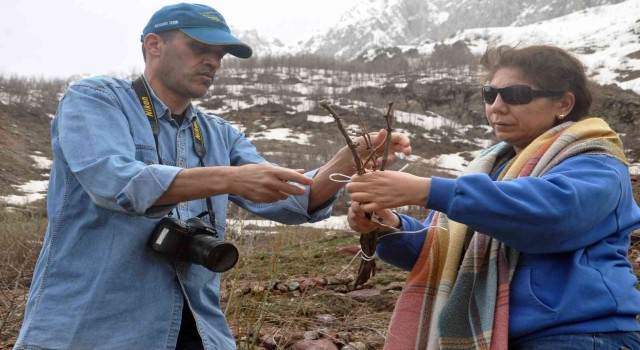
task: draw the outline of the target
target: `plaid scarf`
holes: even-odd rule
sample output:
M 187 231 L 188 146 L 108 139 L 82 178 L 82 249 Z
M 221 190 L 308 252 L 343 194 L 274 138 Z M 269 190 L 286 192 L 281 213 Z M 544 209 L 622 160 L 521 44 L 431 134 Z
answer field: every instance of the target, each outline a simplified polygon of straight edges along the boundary
M 466 225 L 449 220 L 444 213 L 435 212 L 422 249 L 396 304 L 386 339 L 384 350 L 463 349 L 508 350 L 509 287 L 518 259 L 518 252 L 495 239 L 478 232 L 472 232 Z M 601 118 L 591 118 L 576 122 L 566 122 L 545 132 L 512 159 L 499 175 L 498 181 L 505 181 L 525 176 L 541 176 L 560 162 L 575 155 L 588 154 L 599 154 L 613 157 L 628 165 L 620 140 L 617 135 Z M 465 174 L 491 173 L 514 155 L 512 147 L 504 143 L 499 143 L 480 154 L 469 166 Z

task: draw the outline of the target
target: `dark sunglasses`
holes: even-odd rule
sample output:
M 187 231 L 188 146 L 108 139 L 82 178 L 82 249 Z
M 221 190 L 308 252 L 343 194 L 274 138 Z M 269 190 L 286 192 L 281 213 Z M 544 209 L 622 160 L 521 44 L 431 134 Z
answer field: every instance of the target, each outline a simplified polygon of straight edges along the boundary
M 545 91 L 535 90 L 527 85 L 513 85 L 501 88 L 497 88 L 487 84 L 487 85 L 482 86 L 482 99 L 487 104 L 493 104 L 499 94 L 505 103 L 514 105 L 519 104 L 529 104 L 534 98 L 541 97 L 561 97 L 565 92 L 553 91 Z

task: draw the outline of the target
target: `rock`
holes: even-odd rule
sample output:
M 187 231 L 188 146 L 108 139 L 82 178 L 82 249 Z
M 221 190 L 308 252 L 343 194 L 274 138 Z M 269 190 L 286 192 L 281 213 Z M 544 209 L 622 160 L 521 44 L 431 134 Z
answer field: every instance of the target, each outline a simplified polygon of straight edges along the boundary
M 276 282 L 274 286 L 274 289 L 280 292 L 285 293 L 289 291 L 288 285 L 286 283 L 282 282 Z
M 260 337 L 260 346 L 261 346 L 269 350 L 273 350 L 277 349 L 277 344 L 276 340 L 273 335 L 272 337 L 271 335 L 267 336 L 266 335 Z
M 306 333 L 305 331 L 303 338 L 307 340 L 316 340 L 320 338 L 320 336 L 319 332 L 315 331 L 307 331 Z
M 296 281 L 291 281 L 287 284 L 288 286 L 289 291 L 295 291 L 300 289 L 300 283 Z
M 337 252 L 342 255 L 351 256 L 355 256 L 361 250 L 360 246 L 343 246 L 339 247 L 336 247 Z
M 265 288 L 263 286 L 259 285 L 253 285 L 251 288 L 251 292 L 254 294 L 259 294 L 264 292 L 265 290 Z
M 302 278 L 304 279 L 301 279 L 299 283 L 300 283 L 299 288 L 301 292 L 303 292 L 309 288 L 313 287 L 314 285 L 314 284 L 311 279 L 307 278 Z
M 363 289 L 361 290 L 355 290 L 348 293 L 347 292 L 347 296 L 359 301 L 363 301 L 377 297 L 381 295 L 381 291 L 376 289 Z
M 350 343 L 351 341 L 351 337 L 350 333 L 346 332 L 339 332 L 338 334 L 337 332 L 336 338 L 342 342 L 346 343 Z
M 328 314 L 318 314 L 320 315 L 316 315 L 315 317 L 318 322 L 322 324 L 327 324 L 327 325 L 335 323 L 336 319 L 336 317 L 332 315 Z
M 309 340 L 305 339 L 295 343 L 291 348 L 291 350 L 338 350 L 338 347 L 329 339 L 324 338 L 324 339 L 313 340 Z
M 385 286 L 380 288 L 381 289 L 386 291 L 390 290 L 394 290 L 401 291 L 405 284 L 405 282 L 400 282 L 394 281 L 396 282 L 392 282 Z
M 345 345 L 339 350 L 367 350 L 367 345 L 361 342 L 351 342 L 347 345 Z
M 319 277 L 316 277 L 312 279 L 313 283 L 318 286 L 324 286 L 328 284 L 327 279 Z

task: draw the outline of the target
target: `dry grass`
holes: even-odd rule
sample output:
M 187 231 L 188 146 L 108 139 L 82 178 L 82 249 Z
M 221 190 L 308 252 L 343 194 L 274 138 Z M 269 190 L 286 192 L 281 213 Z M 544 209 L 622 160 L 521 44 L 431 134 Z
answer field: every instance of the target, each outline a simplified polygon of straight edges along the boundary
M 306 331 L 318 331 L 330 337 L 347 334 L 350 340 L 363 342 L 373 348 L 382 347 L 384 336 L 397 295 L 397 290 L 386 290 L 406 279 L 407 273 L 380 262 L 378 273 L 366 287 L 373 287 L 373 283 L 377 283 L 377 288 L 384 291 L 379 295 L 359 301 L 346 295 L 352 288 L 359 261 L 340 253 L 341 248 L 354 248 L 358 239 L 352 233 L 305 228 L 283 227 L 275 234 L 250 239 L 257 244 L 243 254 L 240 262 L 232 272 L 223 275 L 222 290 L 223 306 L 232 330 L 239 340 L 239 349 L 258 349 L 259 339 L 271 338 L 279 349 L 286 349 L 296 341 L 301 339 Z M 246 246 L 246 241 L 238 240 L 239 247 Z
M 0 205 L 0 348 L 8 348 L 12 346 L 22 321 L 24 308 L 35 262 L 39 253 L 41 245 L 41 238 L 46 229 L 47 221 L 41 211 L 17 211 L 9 212 Z
M 223 274 L 221 286 L 222 305 L 240 350 L 264 349 L 267 342 L 271 349 L 287 349 L 308 331 L 316 331 L 341 343 L 352 341 L 362 342 L 372 349 L 381 348 L 394 304 L 407 273 L 380 262 L 378 272 L 364 287 L 380 290 L 381 294 L 362 300 L 348 296 L 359 263 L 343 252 L 357 247 L 357 236 L 349 232 L 331 231 L 302 227 L 253 227 L 244 225 L 244 234 L 233 237 L 242 257 L 235 268 Z M 13 345 L 22 321 L 24 306 L 34 264 L 40 249 L 42 235 L 46 228 L 46 217 L 38 212 L 19 211 L 9 212 L 0 207 L 0 349 L 10 349 Z M 636 274 L 640 275 L 640 239 L 634 238 L 629 255 Z
M 397 290 L 385 291 L 380 295 L 364 301 L 357 301 L 345 295 L 352 284 L 359 261 L 355 260 L 349 265 L 352 257 L 338 253 L 338 248 L 348 246 L 353 249 L 357 244 L 357 237 L 350 233 L 299 227 L 261 227 L 243 226 L 244 234 L 233 238 L 241 254 L 241 258 L 235 268 L 223 274 L 221 291 L 223 307 L 240 349 L 262 349 L 260 338 L 273 338 L 278 349 L 286 349 L 297 340 L 302 339 L 305 331 L 316 330 L 330 337 L 338 337 L 342 331 L 353 341 L 363 341 L 374 346 L 383 344 L 383 338 L 397 294 Z M 14 344 L 22 321 L 24 308 L 34 265 L 42 244 L 41 239 L 46 229 L 47 221 L 42 212 L 18 211 L 9 212 L 0 205 L 0 320 L 0 349 L 10 349 Z M 380 270 L 371 283 L 377 283 L 380 289 L 394 282 L 401 283 L 407 274 L 384 264 L 379 264 Z M 279 283 L 303 285 L 284 292 L 273 288 Z

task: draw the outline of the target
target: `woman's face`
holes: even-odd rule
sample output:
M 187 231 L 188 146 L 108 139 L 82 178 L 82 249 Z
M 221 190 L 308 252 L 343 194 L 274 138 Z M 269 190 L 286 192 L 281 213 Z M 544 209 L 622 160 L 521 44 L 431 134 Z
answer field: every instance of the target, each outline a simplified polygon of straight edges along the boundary
M 536 97 L 526 104 L 508 104 L 504 102 L 502 97 L 499 93 L 493 103 L 485 103 L 486 116 L 498 140 L 503 141 L 513 146 L 518 153 L 539 136 L 554 126 L 557 115 L 561 113 L 562 102 L 558 99 L 551 99 L 547 97 Z M 527 85 L 536 90 L 541 89 L 522 77 L 519 69 L 504 67 L 497 70 L 489 84 L 496 88 L 501 88 L 514 85 Z

